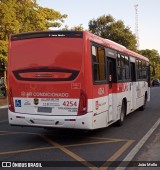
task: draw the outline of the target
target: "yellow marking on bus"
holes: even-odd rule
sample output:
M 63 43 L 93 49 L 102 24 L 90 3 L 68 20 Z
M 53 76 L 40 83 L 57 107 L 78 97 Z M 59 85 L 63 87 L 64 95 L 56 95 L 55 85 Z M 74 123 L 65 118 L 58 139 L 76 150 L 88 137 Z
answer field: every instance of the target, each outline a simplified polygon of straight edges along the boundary
M 109 162 L 111 162 L 115 161 L 118 157 L 122 155 L 122 153 L 124 153 L 128 148 L 132 143 L 133 145 L 134 140 L 128 140 L 122 147 L 109 158 L 101 167 L 102 168 L 109 166 Z
M 82 164 L 90 169 L 95 170 L 97 170 L 97 167 L 94 167 L 94 165 L 88 162 L 87 161 L 76 154 L 72 152 L 65 147 L 59 144 L 58 143 L 51 140 L 45 136 L 43 135 L 40 136 L 46 141 L 52 145 L 57 147 L 57 148 L 61 150 L 73 158 L 78 161 Z

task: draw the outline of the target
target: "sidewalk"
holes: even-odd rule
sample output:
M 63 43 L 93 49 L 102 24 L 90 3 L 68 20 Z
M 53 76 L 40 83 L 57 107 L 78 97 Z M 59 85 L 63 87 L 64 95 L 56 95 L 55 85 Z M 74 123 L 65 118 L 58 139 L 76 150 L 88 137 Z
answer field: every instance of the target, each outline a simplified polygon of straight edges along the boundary
M 140 162 L 142 166 L 133 168 L 127 168 L 127 170 L 129 169 L 134 170 L 144 170 L 144 166 L 145 168 L 145 170 L 156 170 L 160 168 L 160 124 L 149 138 L 144 144 L 137 154 L 135 156 L 132 161 L 136 161 Z M 150 166 L 147 166 L 147 161 L 148 163 L 148 165 Z M 149 165 L 150 163 L 153 165 Z

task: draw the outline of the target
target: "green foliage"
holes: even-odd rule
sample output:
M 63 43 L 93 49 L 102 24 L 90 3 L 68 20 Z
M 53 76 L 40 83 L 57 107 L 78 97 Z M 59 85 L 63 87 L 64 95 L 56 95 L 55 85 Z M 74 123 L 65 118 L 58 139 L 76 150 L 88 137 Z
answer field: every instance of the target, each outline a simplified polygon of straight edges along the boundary
M 11 0 L 5 1 L 6 0 L 1 0 L 0 5 L 0 40 L 3 40 L 7 41 L 10 34 L 15 33 L 13 32 L 17 33 L 18 29 L 19 23 L 16 19 L 16 8 L 14 7 L 14 3 L 16 6 L 16 2 L 15 0 Z
M 89 26 L 89 30 L 93 33 L 99 36 L 101 36 L 105 38 L 108 36 L 106 34 L 108 30 L 107 28 L 115 21 L 113 17 L 110 15 L 107 16 L 105 15 L 102 16 L 96 19 L 93 19 L 89 21 L 89 25 L 87 26 Z
M 7 59 L 8 47 L 8 42 L 6 41 L 0 40 L 0 61 L 4 61 L 4 63 L 7 63 Z
M 72 27 L 71 30 L 79 31 L 83 31 L 84 29 L 82 24 L 80 24 L 80 25 Z
M 4 56 L 7 56 L 8 44 L 8 42 L 3 40 L 0 40 L 0 54 Z
M 7 49 L 6 45 L 9 37 L 11 34 L 22 33 L 20 32 L 38 31 L 47 30 L 52 27 L 60 27 L 64 21 L 64 20 L 67 16 L 68 15 L 63 15 L 59 12 L 56 11 L 52 9 L 42 7 L 37 4 L 36 0 L 0 0 L 0 58 L 3 58 L 6 62 L 7 60 Z
M 132 33 L 129 27 L 126 27 L 123 22 L 124 21 L 119 20 L 117 21 L 110 15 L 103 15 L 96 19 L 93 19 L 89 21 L 89 30 L 93 33 L 104 38 L 106 38 L 116 42 L 126 47 L 131 50 L 136 51 L 137 49 L 136 43 L 137 45 L 137 43 L 135 35 L 133 34 Z
M 66 24 L 65 27 L 61 30 L 67 30 L 80 31 L 84 31 L 83 25 L 81 23 L 80 25 L 69 28 Z
M 139 53 L 147 57 L 148 59 L 149 57 L 151 67 L 151 77 L 154 78 L 160 78 L 160 56 L 157 50 L 153 49 L 152 50 L 148 49 L 144 49 L 146 50 L 140 50 Z M 155 75 L 152 74 L 155 70 Z
M 40 6 L 36 3 L 36 0 L 1 0 L 0 3 L 0 39 L 3 40 L 8 40 L 9 35 L 12 34 L 24 32 L 35 31 L 47 30 L 52 27 L 60 27 L 67 15 L 62 15 L 58 12 L 52 9 L 46 8 L 44 8 Z

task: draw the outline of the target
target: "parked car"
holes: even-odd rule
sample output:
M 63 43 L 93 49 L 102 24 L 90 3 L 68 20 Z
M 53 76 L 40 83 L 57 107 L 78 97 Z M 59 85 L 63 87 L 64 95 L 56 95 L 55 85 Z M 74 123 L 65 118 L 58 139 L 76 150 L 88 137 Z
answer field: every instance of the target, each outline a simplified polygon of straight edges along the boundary
M 160 86 L 160 80 L 158 79 L 154 79 L 152 82 L 152 86 Z

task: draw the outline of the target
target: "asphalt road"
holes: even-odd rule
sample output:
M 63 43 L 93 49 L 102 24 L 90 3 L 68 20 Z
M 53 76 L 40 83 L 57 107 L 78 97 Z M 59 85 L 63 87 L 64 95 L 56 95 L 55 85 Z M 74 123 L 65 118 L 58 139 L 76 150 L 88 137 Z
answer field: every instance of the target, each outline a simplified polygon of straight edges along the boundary
M 22 127 L 17 127 L 8 125 L 7 109 L 0 109 L 0 161 L 10 162 L 11 161 L 20 161 L 25 164 L 12 164 L 15 166 L 25 166 L 26 161 L 37 163 L 40 161 L 48 161 L 41 164 L 44 165 L 49 166 L 55 169 L 71 169 L 70 166 L 73 169 L 94 169 L 107 166 L 113 161 L 117 164 L 113 165 L 116 166 L 121 161 L 124 160 L 131 151 L 139 142 L 153 126 L 160 117 L 160 112 L 159 114 L 160 107 L 159 103 L 160 91 L 160 87 L 152 87 L 151 90 L 151 101 L 148 103 L 145 111 L 136 111 L 132 114 L 128 115 L 123 126 L 121 127 L 116 127 L 115 125 L 102 129 L 91 131 L 68 130 L 60 129 L 47 130 L 40 128 Z M 144 150 L 142 148 L 133 160 L 139 161 L 143 158 L 145 158 L 145 155 L 143 155 Z M 112 167 L 111 169 L 116 169 Z M 34 163 L 33 166 L 36 166 Z M 40 166 L 38 163 L 37 166 Z

